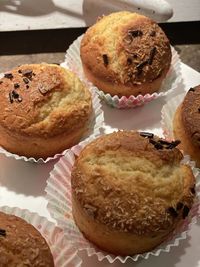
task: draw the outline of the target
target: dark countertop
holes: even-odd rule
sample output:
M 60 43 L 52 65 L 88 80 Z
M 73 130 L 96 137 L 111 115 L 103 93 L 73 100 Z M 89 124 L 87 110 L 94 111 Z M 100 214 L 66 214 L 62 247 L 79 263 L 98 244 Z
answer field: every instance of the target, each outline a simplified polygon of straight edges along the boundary
M 200 44 L 196 44 L 198 45 L 179 45 L 175 46 L 175 47 L 178 52 L 183 63 L 187 64 L 188 65 L 197 71 L 200 72 Z
M 65 53 L 39 53 L 37 54 L 15 55 L 10 55 L 0 56 L 0 72 L 6 71 L 18 65 L 20 65 L 26 63 L 39 63 L 43 62 L 52 63 L 61 63 L 64 59 Z M 187 64 L 188 65 L 196 70 L 200 72 L 200 44 L 196 44 L 198 45 L 176 45 L 175 47 L 178 52 L 183 63 Z

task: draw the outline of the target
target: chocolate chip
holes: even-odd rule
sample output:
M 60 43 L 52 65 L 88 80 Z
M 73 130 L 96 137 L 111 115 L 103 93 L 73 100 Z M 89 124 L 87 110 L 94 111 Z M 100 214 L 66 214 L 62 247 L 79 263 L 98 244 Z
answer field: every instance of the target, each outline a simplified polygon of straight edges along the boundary
M 158 150 L 163 149 L 163 145 L 159 143 L 159 140 L 158 142 L 152 139 L 151 138 L 149 142 L 154 145 L 154 147 Z
M 176 141 L 172 141 L 166 148 L 168 149 L 172 149 L 179 145 L 181 142 L 180 140 L 174 140 Z
M 5 73 L 4 76 L 5 78 L 12 79 L 13 78 L 13 74 L 11 73 Z
M 132 64 L 132 59 L 131 58 L 127 58 L 127 64 L 130 65 Z
M 0 229 L 0 236 L 6 237 L 6 230 L 2 229 Z
M 171 143 L 165 140 L 161 140 L 163 139 L 159 140 L 160 143 L 164 145 L 170 145 Z
M 32 73 L 33 71 L 29 69 L 25 69 L 27 70 L 22 70 L 21 72 L 23 76 L 32 76 Z
M 27 90 L 29 87 L 29 85 L 26 85 Z
M 198 108 L 198 112 L 200 113 L 200 108 Z
M 21 75 L 22 72 L 21 68 L 20 70 L 19 68 L 18 73 L 20 73 Z
M 102 55 L 104 64 L 106 67 L 109 63 L 108 56 L 105 54 Z
M 12 94 L 13 93 L 9 92 L 9 97 L 10 103 L 13 103 L 13 99 Z
M 190 92 L 194 92 L 196 90 L 194 88 L 190 88 L 189 91 Z
M 158 142 L 159 143 L 155 143 L 154 146 L 157 150 L 162 149 L 163 149 L 163 146 Z
M 134 37 L 139 37 L 143 35 L 143 32 L 140 30 L 129 30 L 128 33 L 129 34 L 133 37 L 136 38 Z
M 144 61 L 140 63 L 136 66 L 138 72 L 138 76 L 139 75 L 142 73 L 143 69 L 144 66 L 148 64 L 148 60 Z
M 143 132 L 138 133 L 140 134 L 140 136 L 144 137 L 153 138 L 154 136 L 154 134 L 153 133 Z
M 183 207 L 183 203 L 179 202 L 178 201 L 176 208 L 177 210 L 181 210 Z
M 149 59 L 148 60 L 148 64 L 151 65 L 153 61 L 156 51 L 156 47 L 153 47 L 150 52 Z
M 169 212 L 172 217 L 176 218 L 178 215 L 178 214 L 174 208 L 173 207 L 169 207 L 167 210 L 167 212 Z
M 29 83 L 29 79 L 26 77 L 24 77 L 23 80 L 25 84 L 28 84 Z
M 24 69 L 26 70 L 22 70 L 22 75 L 26 77 L 30 80 L 32 80 L 33 72 L 33 71 L 29 69 Z
M 15 91 L 13 89 L 12 94 L 12 95 L 14 99 L 18 99 L 19 98 L 19 94 Z
M 156 141 L 152 139 L 151 138 L 150 143 L 153 144 L 156 149 L 164 149 L 162 148 L 168 149 L 172 149 L 176 147 L 176 146 L 180 144 L 180 141 L 178 140 L 170 142 L 169 142 L 165 140 L 159 139 L 161 140 Z
M 14 83 L 14 88 L 16 89 L 20 87 L 21 86 L 17 83 Z
M 183 217 L 184 220 L 188 215 L 190 209 L 186 206 L 184 206 L 182 215 Z
M 153 37 L 156 35 L 156 31 L 154 29 L 152 32 L 151 30 L 150 36 Z
M 4 81 L 0 81 L 0 84 L 4 83 L 2 82 Z
M 180 144 L 182 142 L 180 140 L 176 140 L 172 142 L 174 146 L 176 146 Z
M 192 194 L 195 194 L 195 187 L 192 187 L 190 190 Z
M 11 104 L 12 102 L 13 104 L 14 100 L 18 102 L 22 102 L 22 98 L 14 89 L 13 91 L 9 93 L 9 98 Z

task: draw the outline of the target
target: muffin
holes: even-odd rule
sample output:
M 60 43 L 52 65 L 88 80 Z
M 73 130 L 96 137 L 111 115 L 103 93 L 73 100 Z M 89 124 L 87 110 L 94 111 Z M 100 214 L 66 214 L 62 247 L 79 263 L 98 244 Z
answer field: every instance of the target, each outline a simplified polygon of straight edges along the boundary
M 180 139 L 181 141 L 180 148 L 187 154 L 191 155 L 192 160 L 196 161 L 197 167 L 200 167 L 200 85 L 190 89 L 187 93 L 183 101 L 177 109 L 174 118 L 173 123 L 174 137 Z
M 2 212 L 0 212 L 0 266 L 3 267 L 29 266 L 34 267 L 54 267 L 54 261 L 50 250 L 45 240 L 37 230 L 33 226 L 22 219 L 13 215 L 9 215 Z
M 192 171 L 190 167 L 181 163 L 182 153 L 175 147 L 180 143 L 176 141 L 170 143 L 150 133 L 138 132 L 119 131 L 114 133 L 103 136 L 97 139 L 85 147 L 81 152 L 74 165 L 71 178 L 72 188 L 72 210 L 75 222 L 86 238 L 103 250 L 116 255 L 133 255 L 139 253 L 143 253 L 151 250 L 168 238 L 170 234 L 176 227 L 180 227 L 192 206 L 195 193 L 195 179 Z
M 90 92 L 80 80 L 71 72 L 57 65 L 56 64 L 32 64 L 22 65 L 4 74 L 4 76 L 0 81 L 0 101 L 1 105 L 0 120 L 0 146 L 11 152 L 28 157 L 41 158 L 46 158 L 62 151 L 78 143 L 83 135 L 87 130 L 89 121 L 92 111 L 92 104 Z
M 139 14 L 123 11 L 104 16 L 95 24 L 87 30 L 81 42 L 80 54 L 85 75 L 92 83 L 105 93 L 108 93 L 112 96 L 116 95 L 120 96 L 141 95 L 150 94 L 159 90 L 164 79 L 169 69 L 171 61 L 171 52 L 169 40 L 158 24 L 149 18 Z

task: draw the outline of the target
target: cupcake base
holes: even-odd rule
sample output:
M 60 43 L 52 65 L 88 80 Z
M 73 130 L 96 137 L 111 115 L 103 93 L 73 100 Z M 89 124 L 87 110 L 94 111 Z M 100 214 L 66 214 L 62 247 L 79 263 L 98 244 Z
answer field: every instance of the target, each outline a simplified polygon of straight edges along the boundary
M 100 90 L 90 82 L 86 78 L 83 71 L 82 64 L 80 56 L 80 45 L 83 35 L 75 40 L 66 52 L 65 61 L 61 65 L 70 69 L 78 75 L 80 79 L 87 83 L 89 87 L 95 89 L 98 94 L 102 100 L 106 102 L 109 106 L 120 109 L 128 108 L 132 108 L 143 105 L 155 99 L 168 95 L 174 91 L 182 80 L 180 68 L 180 59 L 177 53 L 173 47 L 171 47 L 172 53 L 172 60 L 170 69 L 167 74 L 165 79 L 163 82 L 161 87 L 159 91 L 151 94 L 142 95 L 134 96 L 132 95 L 128 97 L 124 96 L 118 97 L 117 95 L 113 96 Z
M 197 222 L 197 217 L 199 212 L 200 182 L 200 175 L 198 169 L 194 168 L 195 163 L 190 161 L 189 156 L 184 156 L 183 163 L 190 165 L 192 169 L 197 181 L 196 185 L 197 193 L 197 197 L 188 217 L 184 221 L 184 222 L 179 228 L 175 229 L 171 235 L 161 244 L 152 251 L 141 254 L 137 254 L 133 256 L 117 256 L 101 250 L 94 245 L 85 238 L 76 225 L 73 218 L 72 211 L 71 184 L 71 171 L 76 157 L 80 152 L 86 144 L 79 145 L 74 152 L 70 151 L 55 165 L 54 170 L 50 173 L 50 177 L 47 182 L 46 193 L 46 197 L 48 201 L 48 209 L 50 213 L 57 221 L 59 226 L 63 228 L 66 233 L 69 237 L 73 246 L 78 250 L 85 250 L 89 256 L 96 255 L 99 260 L 107 259 L 111 263 L 118 260 L 123 263 L 129 259 L 136 261 L 141 258 L 147 259 L 151 256 L 159 256 L 161 252 L 169 252 L 173 246 L 178 246 L 181 240 L 186 239 L 188 233 L 192 225 Z

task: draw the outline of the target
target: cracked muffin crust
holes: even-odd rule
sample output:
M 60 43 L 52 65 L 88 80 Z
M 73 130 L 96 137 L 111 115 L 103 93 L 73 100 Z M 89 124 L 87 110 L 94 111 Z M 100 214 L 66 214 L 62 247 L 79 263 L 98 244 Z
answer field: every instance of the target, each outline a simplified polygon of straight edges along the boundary
M 70 71 L 56 65 L 43 63 L 41 64 L 29 64 L 20 66 L 4 74 L 4 76 L 0 81 L 0 94 L 1 110 L 0 117 L 0 145 L 9 151 L 13 153 L 30 157 L 41 158 L 47 158 L 61 152 L 66 149 L 79 142 L 80 139 L 87 129 L 87 126 L 92 110 L 91 96 L 89 91 L 81 81 Z
M 193 88 L 190 88 L 181 104 L 177 109 L 174 118 L 174 123 L 173 121 L 174 129 L 174 134 L 175 138 L 177 138 L 181 140 L 180 148 L 185 152 L 185 153 L 190 155 L 192 159 L 196 161 L 197 167 L 200 167 L 200 85 L 197 86 Z
M 24 220 L 16 216 L 6 214 L 0 211 L 0 266 L 3 267 L 29 266 L 34 267 L 54 267 L 54 261 L 50 250 L 45 240 L 41 235 L 32 225 L 28 223 Z
M 85 74 L 88 79 L 101 90 L 112 95 L 125 96 L 153 93 L 159 90 L 162 82 L 166 75 L 171 63 L 171 51 L 169 41 L 165 34 L 156 22 L 144 16 L 134 13 L 122 11 L 111 14 L 107 16 L 103 16 L 99 21 L 87 30 L 81 42 L 80 54 Z
M 72 209 L 74 218 L 77 225 L 86 237 L 102 249 L 118 255 L 129 255 L 146 252 L 152 249 L 164 241 L 175 228 L 182 223 L 185 218 L 188 214 L 193 202 L 195 191 L 195 180 L 191 169 L 188 165 L 181 164 L 182 154 L 176 147 L 180 141 L 175 141 L 170 143 L 149 133 L 143 133 L 123 131 L 119 131 L 108 135 L 102 136 L 86 146 L 81 152 L 79 156 L 76 160 L 72 172 Z

